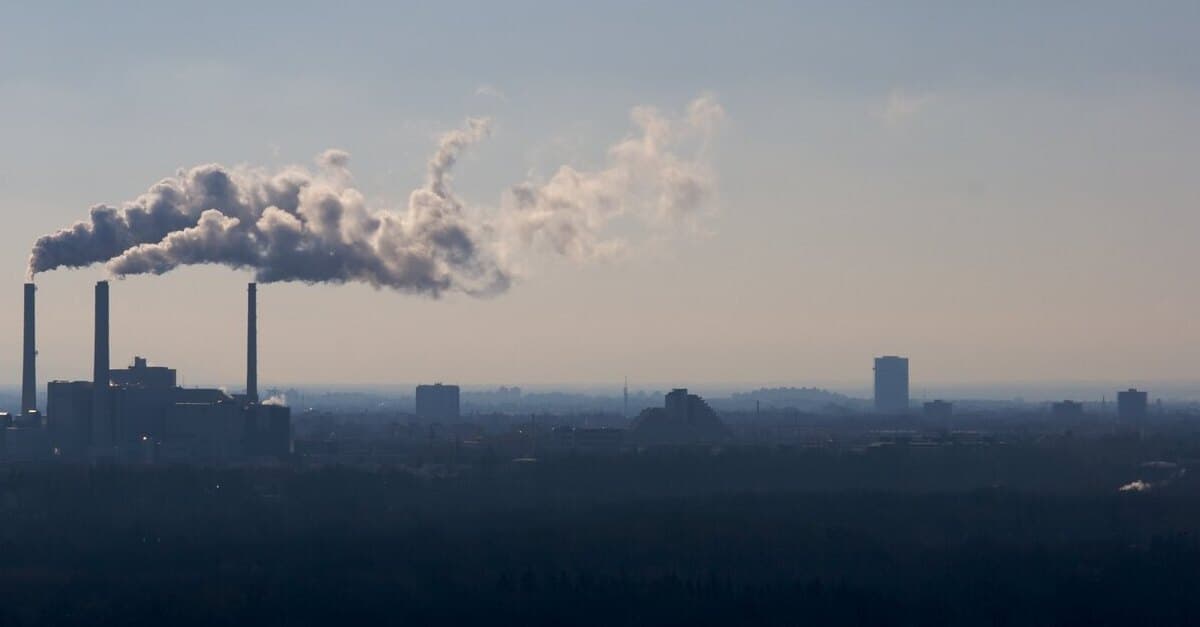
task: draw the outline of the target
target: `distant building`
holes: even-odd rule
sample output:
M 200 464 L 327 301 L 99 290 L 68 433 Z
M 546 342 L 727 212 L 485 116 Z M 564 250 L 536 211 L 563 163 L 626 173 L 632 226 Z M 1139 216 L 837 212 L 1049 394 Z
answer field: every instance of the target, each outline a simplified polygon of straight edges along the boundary
M 1057 419 L 1066 419 L 1079 418 L 1084 415 L 1083 403 L 1070 400 L 1064 400 L 1052 403 L 1051 410 L 1053 417 Z
M 452 421 L 460 419 L 460 388 L 456 385 L 445 385 L 439 383 L 431 385 L 417 385 L 415 396 L 415 407 L 417 416 L 421 419 L 439 421 Z
M 93 395 L 91 381 L 50 381 L 47 385 L 47 432 L 53 447 L 52 452 L 55 457 L 66 460 L 82 461 L 87 459 L 92 431 L 91 422 L 91 414 Z
M 124 387 L 135 387 L 151 389 L 168 389 L 176 386 L 177 373 L 175 369 L 159 366 L 149 367 L 146 358 L 135 355 L 133 364 L 124 370 L 111 370 L 109 374 L 112 384 Z
M 15 427 L 19 432 L 3 434 L 10 458 L 41 450 L 58 460 L 78 462 L 93 460 L 145 463 L 157 461 L 223 462 L 262 459 L 285 459 L 292 451 L 290 408 L 257 403 L 252 393 L 231 396 L 221 389 L 179 388 L 175 369 L 148 365 L 144 357 L 135 357 L 131 367 L 113 370 L 109 366 L 109 336 L 108 283 L 103 281 L 96 284 L 93 380 L 89 381 L 50 381 L 47 386 L 47 411 L 44 429 L 30 429 L 24 420 Z M 249 290 L 248 317 L 254 319 L 254 284 Z M 248 344 L 255 344 L 254 327 L 251 323 Z M 251 348 L 248 369 L 257 368 Z M 43 433 L 42 439 L 21 429 Z M 252 371 L 247 378 L 252 381 L 257 377 Z
M 909 406 L 909 364 L 907 358 L 895 356 L 885 356 L 874 359 L 874 399 L 876 411 L 880 413 L 895 414 L 907 413 Z
M 687 389 L 681 388 L 679 389 L 674 389 L 665 396 L 665 409 L 667 417 L 672 420 L 682 423 L 686 423 L 688 417 L 689 401 L 689 397 L 693 396 L 698 399 L 700 398 L 695 395 L 689 395 Z
M 1144 420 L 1147 414 L 1148 402 L 1148 397 L 1147 392 L 1131 388 L 1125 391 L 1121 391 L 1117 393 L 1118 415 L 1119 420 L 1123 422 L 1138 423 Z
M 935 400 L 923 404 L 923 414 L 926 418 L 939 419 L 947 419 L 953 416 L 953 403 L 942 400 Z
M 237 458 L 242 454 L 246 416 L 240 403 L 222 400 L 217 402 L 179 402 L 168 406 L 161 416 L 161 440 L 159 456 L 163 461 L 172 462 L 181 461 L 216 462 Z M 155 436 L 147 433 L 139 438 L 147 441 Z
M 630 431 L 630 439 L 639 445 L 651 445 L 715 444 L 731 439 L 732 433 L 707 403 L 697 395 L 688 393 L 687 389 L 680 388 L 673 390 L 665 396 L 664 408 L 645 408 L 633 422 Z
M 107 410 L 98 416 L 107 423 L 102 430 L 110 434 L 107 445 L 112 451 L 110 459 L 121 462 L 199 462 L 216 463 L 251 458 L 285 458 L 291 451 L 290 408 L 254 403 L 213 388 L 184 388 L 176 385 L 175 369 L 148 366 L 145 359 L 138 357 L 130 368 L 110 371 L 110 384 L 106 396 Z M 97 415 L 94 409 L 93 381 L 52 381 L 48 383 L 46 428 L 51 455 L 66 461 L 84 461 L 94 444 Z

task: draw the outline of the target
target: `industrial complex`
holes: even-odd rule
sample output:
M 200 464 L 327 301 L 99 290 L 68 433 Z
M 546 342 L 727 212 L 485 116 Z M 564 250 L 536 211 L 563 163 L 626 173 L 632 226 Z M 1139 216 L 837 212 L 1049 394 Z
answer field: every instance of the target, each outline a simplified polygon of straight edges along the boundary
M 277 399 L 259 400 L 257 373 L 257 284 L 247 284 L 245 391 L 232 394 L 220 388 L 180 386 L 177 371 L 135 354 L 125 367 L 112 368 L 110 349 L 110 284 L 102 280 L 95 284 L 92 376 L 90 380 L 48 380 L 44 412 L 38 407 L 36 285 L 24 283 L 21 395 L 19 413 L 0 413 L 0 462 L 53 461 L 80 464 L 217 464 L 272 463 L 288 460 L 303 464 L 409 457 L 419 464 L 436 453 L 439 438 L 453 444 L 451 460 L 474 449 L 511 452 L 524 460 L 534 459 L 538 432 L 543 431 L 542 450 L 558 448 L 599 452 L 681 446 L 724 446 L 736 440 L 796 438 L 768 433 L 797 433 L 799 416 L 837 416 L 849 412 L 869 413 L 867 401 L 856 407 L 851 399 L 822 392 L 818 401 L 795 399 L 720 400 L 716 406 L 682 387 L 665 394 L 663 406 L 645 408 L 633 419 L 628 418 L 629 393 L 626 386 L 618 411 L 581 412 L 577 405 L 564 405 L 538 418 L 539 405 L 522 403 L 519 389 L 501 388 L 488 404 L 469 400 L 464 412 L 463 392 L 457 384 L 416 385 L 412 411 L 398 411 L 354 425 L 343 407 L 306 407 L 293 424 L 292 410 Z M 911 401 L 908 357 L 888 355 L 874 359 L 874 416 L 901 424 L 917 418 Z M 1147 392 L 1129 388 L 1117 394 L 1117 431 L 1142 434 L 1149 413 Z M 934 398 L 917 406 L 922 424 L 946 433 L 958 428 L 961 407 L 969 414 L 972 407 Z M 1054 417 L 1076 421 L 1083 419 L 1085 404 L 1064 400 L 1051 406 Z M 786 415 L 789 427 L 763 426 L 762 401 L 775 418 Z M 828 434 L 801 437 L 806 444 L 829 441 Z M 714 407 L 742 416 L 727 424 Z M 869 438 L 882 441 L 895 435 L 882 436 L 867 428 Z
M 95 326 L 92 380 L 82 381 L 51 380 L 47 385 L 47 404 L 44 416 L 38 409 L 36 391 L 35 284 L 24 285 L 24 320 L 22 398 L 20 415 L 0 414 L 3 425 L 3 450 L 5 459 L 18 461 L 55 460 L 80 463 L 220 463 L 283 460 L 291 454 L 292 442 L 290 409 L 280 404 L 259 402 L 257 387 L 257 363 L 256 284 L 248 285 L 247 314 L 246 392 L 231 395 L 217 388 L 181 388 L 173 368 L 150 365 L 144 357 L 134 357 L 131 365 L 123 369 L 110 368 L 109 333 L 109 282 L 100 280 L 95 287 Z

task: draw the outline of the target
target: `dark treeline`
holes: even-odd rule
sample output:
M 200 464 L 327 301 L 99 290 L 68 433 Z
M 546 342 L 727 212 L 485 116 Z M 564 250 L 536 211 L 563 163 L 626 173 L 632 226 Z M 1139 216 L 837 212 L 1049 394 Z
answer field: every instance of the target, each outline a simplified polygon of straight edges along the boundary
M 931 450 L 886 449 L 861 453 L 745 447 L 605 456 L 566 455 L 520 464 L 485 456 L 453 476 L 433 479 L 411 469 L 173 468 L 12 467 L 0 470 L 0 623 L 7 624 L 472 624 L 891 624 L 908 625 L 1197 624 L 1200 620 L 1200 489 L 1179 464 L 1196 458 L 1196 441 L 1065 440 L 1052 443 Z M 1139 478 L 1154 486 L 1142 493 L 1118 492 L 1118 487 Z

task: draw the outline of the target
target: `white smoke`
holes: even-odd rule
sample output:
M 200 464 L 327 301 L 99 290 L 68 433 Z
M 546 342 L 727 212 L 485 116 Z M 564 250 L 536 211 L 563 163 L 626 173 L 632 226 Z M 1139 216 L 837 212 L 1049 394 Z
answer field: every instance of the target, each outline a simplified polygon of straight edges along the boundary
M 286 395 L 281 393 L 272 396 L 260 402 L 261 405 L 266 405 L 287 406 L 287 400 Z
M 1124 485 L 1119 488 L 1118 491 L 1123 492 L 1141 492 L 1149 490 L 1152 488 L 1152 484 L 1139 479 Z
M 162 274 L 182 265 L 215 264 L 254 270 L 256 281 L 357 282 L 435 297 L 449 290 L 483 296 L 505 291 L 514 275 L 506 260 L 522 250 L 547 250 L 579 260 L 610 254 L 627 244 L 607 231 L 612 219 L 629 215 L 647 230 L 685 226 L 712 202 L 715 180 L 706 160 L 708 143 L 724 112 L 714 99 L 706 96 L 693 101 L 682 118 L 672 120 L 651 107 L 636 107 L 631 115 L 638 132 L 609 148 L 606 167 L 591 172 L 562 165 L 547 181 L 518 183 L 502 200 L 497 212 L 470 211 L 453 191 L 451 171 L 465 151 L 490 133 L 490 119 L 473 118 L 443 136 L 428 163 L 426 182 L 410 194 L 406 208 L 400 211 L 369 208 L 362 193 L 352 186 L 349 153 L 331 149 L 316 157 L 317 168 L 290 167 L 279 171 L 211 164 L 180 171 L 151 187 L 146 193 L 120 207 L 93 206 L 88 220 L 37 239 L 30 258 L 29 273 L 104 263 L 112 275 Z
M 709 141 L 725 112 L 712 96 L 702 96 L 691 103 L 682 119 L 669 119 L 652 107 L 636 107 L 630 115 L 639 132 L 610 147 L 606 167 L 593 171 L 583 171 L 564 165 L 543 183 L 527 182 L 512 187 L 509 196 L 508 227 L 513 230 L 517 242 L 526 247 L 543 248 L 578 260 L 610 255 L 623 249 L 627 242 L 609 233 L 607 228 L 613 220 L 624 216 L 633 217 L 642 227 L 657 228 L 685 226 L 713 201 L 715 179 L 706 159 Z M 688 145 L 695 145 L 692 155 L 679 154 Z
M 349 185 L 348 153 L 330 149 L 317 158 L 321 169 L 314 173 L 295 169 L 271 176 L 258 171 L 240 169 L 227 171 L 217 166 L 203 166 L 174 179 L 188 197 L 195 195 L 200 177 L 216 167 L 231 183 L 230 196 L 212 208 L 203 209 L 194 225 L 170 232 L 157 241 L 128 248 L 107 262 L 108 269 L 116 275 L 164 273 L 180 265 L 211 263 L 255 269 L 258 281 L 360 282 L 436 296 L 449 289 L 479 294 L 504 291 L 510 280 L 482 241 L 483 235 L 465 219 L 462 204 L 450 187 L 450 171 L 462 151 L 488 133 L 488 120 L 471 119 L 464 127 L 444 135 L 434 156 L 429 160 L 426 184 L 411 193 L 406 212 L 372 211 L 366 206 L 363 194 Z

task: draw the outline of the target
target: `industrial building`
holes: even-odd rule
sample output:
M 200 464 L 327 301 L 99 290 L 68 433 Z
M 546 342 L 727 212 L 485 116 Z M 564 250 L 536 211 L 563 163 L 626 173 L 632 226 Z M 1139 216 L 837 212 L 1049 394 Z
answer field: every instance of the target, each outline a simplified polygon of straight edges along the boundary
M 716 444 L 729 441 L 733 434 L 707 402 L 697 394 L 689 394 L 686 388 L 678 388 L 665 395 L 663 408 L 646 408 L 632 423 L 629 434 L 632 441 L 639 445 L 667 445 Z
M 49 381 L 45 421 L 41 420 L 31 388 L 36 391 L 33 298 L 33 284 L 26 284 L 24 362 L 22 412 L 38 420 L 23 419 L 11 428 L 26 430 L 15 439 L 28 443 L 34 450 L 21 452 L 26 457 L 43 457 L 72 462 L 150 463 L 159 462 L 218 463 L 253 460 L 282 459 L 291 453 L 291 424 L 289 407 L 257 402 L 257 364 L 256 285 L 251 283 L 248 290 L 247 365 L 245 394 L 231 395 L 220 389 L 180 387 L 175 369 L 152 365 L 139 355 L 127 369 L 111 369 L 109 358 L 109 282 L 100 280 L 95 287 L 95 332 L 93 352 L 93 378 L 89 381 Z
M 877 412 L 887 414 L 903 414 L 909 411 L 909 364 L 907 358 L 895 356 L 883 356 L 874 359 L 874 405 Z
M 457 421 L 460 417 L 460 388 L 456 385 L 445 385 L 437 383 L 432 385 L 417 385 L 415 395 L 415 412 L 419 419 L 434 421 Z

